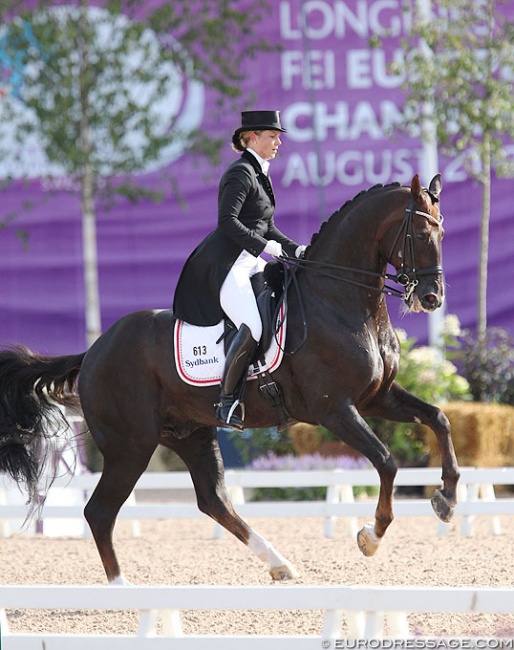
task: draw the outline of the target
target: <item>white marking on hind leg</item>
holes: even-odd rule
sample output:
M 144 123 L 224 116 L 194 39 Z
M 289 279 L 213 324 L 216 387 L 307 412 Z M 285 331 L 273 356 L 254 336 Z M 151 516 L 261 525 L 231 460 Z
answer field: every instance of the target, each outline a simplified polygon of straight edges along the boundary
M 270 570 L 270 574 L 274 580 L 281 580 L 297 578 L 299 574 L 295 567 L 291 564 L 280 554 L 276 550 L 270 542 L 254 531 L 251 530 L 247 545 L 256 556 L 264 562 L 269 564 Z
M 123 575 L 124 574 L 121 574 L 115 578 L 111 581 L 109 583 L 110 586 L 131 586 L 132 584 L 131 582 L 126 579 Z

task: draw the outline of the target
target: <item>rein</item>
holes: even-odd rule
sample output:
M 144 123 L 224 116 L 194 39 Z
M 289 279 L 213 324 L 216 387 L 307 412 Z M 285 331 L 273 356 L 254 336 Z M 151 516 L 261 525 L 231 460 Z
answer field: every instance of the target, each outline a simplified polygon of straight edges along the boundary
M 303 328 L 303 336 L 301 341 L 294 350 L 287 352 L 283 349 L 284 354 L 293 355 L 302 348 L 307 338 L 307 326 L 304 308 L 296 274 L 299 269 L 314 271 L 325 277 L 402 299 L 409 305 L 418 282 L 418 276 L 444 273 L 441 265 L 419 269 L 416 268 L 413 240 L 413 215 L 417 215 L 427 219 L 431 224 L 439 226 L 442 222 L 443 216 L 439 221 L 427 212 L 414 209 L 414 201 L 411 197 L 404 213 L 404 218 L 391 248 L 391 252 L 386 260 L 389 264 L 399 240 L 403 233 L 403 250 L 408 250 L 411 267 L 405 265 L 405 254 L 401 254 L 402 263 L 399 271 L 395 274 L 374 272 L 336 264 L 292 257 L 284 255 L 277 260 L 283 264 L 285 272 L 284 291 L 284 300 L 287 295 L 290 285 L 294 285 L 298 300 Z M 356 273 L 368 276 L 392 281 L 402 286 L 403 290 L 385 285 L 381 288 L 369 284 L 331 273 L 332 270 Z M 282 323 L 277 323 L 277 332 Z
M 278 260 L 286 265 L 293 267 L 292 273 L 295 273 L 298 269 L 303 268 L 317 272 L 324 277 L 348 283 L 357 286 L 400 298 L 405 298 L 405 292 L 395 288 L 385 285 L 381 288 L 330 273 L 324 269 L 330 269 L 358 273 L 369 276 L 395 281 L 402 284 L 398 279 L 397 275 L 387 273 L 383 274 L 364 270 L 359 270 L 352 267 L 303 259 L 292 258 L 288 256 L 284 256 Z
M 439 225 L 442 223 L 426 212 L 414 209 L 414 202 L 411 198 L 404 214 L 404 218 L 392 246 L 391 251 L 386 261 L 390 263 L 395 247 L 403 233 L 403 249 L 409 252 L 411 267 L 407 267 L 403 261 L 399 271 L 395 274 L 374 272 L 336 264 L 305 259 L 299 259 L 287 256 L 279 258 L 284 264 L 293 267 L 295 271 L 301 268 L 318 272 L 324 277 L 340 281 L 402 299 L 407 302 L 411 299 L 414 290 L 418 283 L 417 277 L 425 275 L 442 274 L 443 268 L 438 266 L 416 269 L 413 241 L 413 232 L 412 219 L 413 215 L 419 215 L 435 225 Z M 351 272 L 392 281 L 404 287 L 403 291 L 386 285 L 382 288 L 330 273 L 329 270 Z M 402 255 L 400 259 L 404 260 L 406 256 Z

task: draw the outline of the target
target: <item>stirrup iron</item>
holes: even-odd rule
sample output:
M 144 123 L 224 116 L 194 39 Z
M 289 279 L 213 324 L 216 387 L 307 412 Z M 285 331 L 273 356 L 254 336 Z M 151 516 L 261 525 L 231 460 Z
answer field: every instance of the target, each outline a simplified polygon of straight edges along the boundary
M 243 402 L 242 402 L 238 399 L 236 399 L 233 403 L 228 413 L 227 418 L 227 424 L 230 425 L 230 422 L 234 413 L 239 406 L 241 407 L 241 419 L 244 423 L 245 415 L 245 406 Z
M 245 406 L 243 402 L 237 397 L 231 404 L 227 399 L 229 396 L 221 397 L 221 401 L 215 404 L 215 416 L 221 426 L 231 428 L 240 431 L 244 430 Z M 237 415 L 236 412 L 239 407 L 242 416 Z M 228 413 L 224 413 L 222 412 L 228 408 Z M 233 399 L 231 395 L 230 397 L 231 401 Z

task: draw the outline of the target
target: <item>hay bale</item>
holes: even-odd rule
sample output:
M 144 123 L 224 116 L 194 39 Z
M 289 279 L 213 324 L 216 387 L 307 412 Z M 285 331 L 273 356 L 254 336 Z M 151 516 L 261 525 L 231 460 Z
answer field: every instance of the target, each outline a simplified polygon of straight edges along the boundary
M 329 457 L 339 456 L 343 455 L 361 459 L 363 455 L 345 443 L 338 439 L 326 439 L 324 435 L 323 430 L 320 426 L 303 423 L 296 423 L 288 428 L 288 434 L 292 442 L 294 450 L 297 455 L 309 455 L 318 453 L 322 456 Z
M 159 445 L 152 456 L 147 469 L 152 472 L 183 471 L 187 471 L 187 466 L 177 454 L 171 450 L 165 447 Z
M 509 405 L 472 402 L 453 402 L 442 405 L 442 409 L 449 419 L 452 427 L 452 437 L 458 461 L 461 466 L 493 467 L 508 466 L 514 464 L 514 407 Z M 441 461 L 436 439 L 432 431 L 425 427 L 425 441 L 430 453 L 429 466 L 440 466 Z
M 319 426 L 305 423 L 298 423 L 291 425 L 288 429 L 288 434 L 292 442 L 295 452 L 299 455 L 304 455 L 316 453 L 319 449 L 320 444 L 322 440 L 323 435 Z

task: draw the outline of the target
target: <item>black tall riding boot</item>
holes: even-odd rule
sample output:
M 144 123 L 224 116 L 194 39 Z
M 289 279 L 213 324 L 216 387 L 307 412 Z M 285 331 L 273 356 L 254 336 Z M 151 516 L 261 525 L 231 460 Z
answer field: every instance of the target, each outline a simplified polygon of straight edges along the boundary
M 242 324 L 230 345 L 226 357 L 225 365 L 220 390 L 220 398 L 219 403 L 215 404 L 215 416 L 222 426 L 228 427 L 238 430 L 243 430 L 244 414 L 244 405 L 238 398 L 235 393 L 240 383 L 245 377 L 252 356 L 257 346 L 257 342 L 253 338 L 247 325 Z M 240 410 L 240 415 L 235 412 Z

